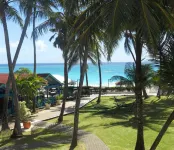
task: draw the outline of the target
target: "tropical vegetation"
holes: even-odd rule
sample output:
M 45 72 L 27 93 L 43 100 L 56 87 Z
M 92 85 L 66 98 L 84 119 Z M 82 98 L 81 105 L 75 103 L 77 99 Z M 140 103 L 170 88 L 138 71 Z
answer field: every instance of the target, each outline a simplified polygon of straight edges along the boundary
M 124 73 L 126 77 L 122 76 L 116 75 L 110 78 L 112 79 L 109 80 L 114 81 L 118 81 L 119 85 L 121 86 L 125 86 L 131 89 L 135 92 L 135 84 L 136 80 L 135 76 L 136 78 L 135 71 L 135 64 L 133 63 L 127 63 L 125 66 L 125 68 Z M 154 78 L 155 72 L 150 64 L 143 64 L 141 68 L 142 68 L 142 89 L 144 98 L 147 99 L 148 97 L 146 90 L 146 88 L 151 88 L 154 82 L 153 80 Z
M 115 80 L 119 80 L 119 82 L 131 88 L 135 93 L 135 102 L 137 118 L 133 122 L 137 130 L 137 134 L 135 139 L 135 131 L 133 131 L 135 146 L 135 150 L 145 150 L 145 146 L 152 150 L 156 148 L 174 118 L 174 111 L 170 115 L 153 144 L 146 146 L 144 139 L 144 129 L 147 120 L 144 121 L 144 116 L 146 112 L 146 105 L 151 107 L 151 103 L 142 99 L 142 92 L 147 99 L 148 97 L 145 89 L 153 84 L 159 87 L 158 96 L 165 94 L 169 96 L 173 94 L 173 71 L 174 61 L 173 57 L 174 35 L 173 36 L 174 21 L 173 12 L 174 4 L 172 0 L 122 0 L 112 0 L 108 1 L 102 0 L 49 0 L 45 1 L 41 0 L 18 0 L 14 1 L 8 0 L 0 0 L 0 20 L 2 24 L 5 40 L 6 50 L 9 72 L 9 76 L 6 87 L 3 110 L 2 125 L 2 130 L 9 129 L 7 113 L 10 87 L 12 87 L 15 110 L 15 124 L 12 137 L 22 137 L 22 132 L 20 124 L 19 102 L 18 104 L 19 95 L 26 96 L 30 99 L 33 99 L 33 111 L 35 111 L 35 97 L 37 93 L 37 89 L 46 82 L 36 76 L 36 39 L 45 32 L 50 31 L 54 34 L 50 40 L 54 40 L 53 45 L 61 49 L 63 53 L 64 63 L 64 78 L 65 76 L 64 87 L 63 100 L 59 122 L 63 122 L 63 117 L 68 91 L 68 70 L 80 60 L 80 77 L 74 114 L 72 142 L 69 149 L 72 150 L 77 146 L 77 139 L 79 123 L 79 113 L 81 116 L 79 109 L 83 84 L 85 74 L 87 78 L 87 60 L 89 59 L 93 62 L 98 64 L 99 70 L 100 85 L 97 103 L 100 104 L 102 82 L 101 77 L 101 61 L 100 56 L 105 52 L 109 61 L 113 53 L 118 44 L 119 40 L 125 38 L 125 52 L 132 56 L 134 63 L 125 66 L 125 73 L 126 77 L 119 76 L 115 76 L 110 79 Z M 33 74 L 24 69 L 18 70 L 15 75 L 14 71 L 28 27 L 32 21 L 33 25 L 33 30 L 32 34 L 34 51 L 34 70 Z M 9 38 L 10 34 L 8 28 L 8 19 L 18 23 L 22 30 L 18 45 L 15 54 L 12 60 L 10 42 Z M 142 58 L 143 51 L 147 51 L 153 59 L 157 62 L 159 69 L 155 74 L 151 66 L 143 63 Z M 101 104 L 102 110 L 96 110 L 105 115 L 114 113 L 111 108 L 113 103 L 105 107 L 104 101 Z M 47 20 L 36 28 L 36 19 Z M 123 121 L 122 126 L 126 121 L 131 122 L 130 117 L 129 120 Z M 56 12 L 60 7 L 61 11 Z M 153 103 L 153 105 L 158 105 L 158 103 Z M 23 21 L 23 15 L 26 19 Z

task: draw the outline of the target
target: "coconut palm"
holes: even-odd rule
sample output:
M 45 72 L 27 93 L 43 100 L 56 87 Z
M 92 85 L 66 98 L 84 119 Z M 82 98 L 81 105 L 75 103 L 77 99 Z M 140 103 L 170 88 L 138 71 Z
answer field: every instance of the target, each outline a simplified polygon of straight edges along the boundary
M 21 10 L 25 10 L 23 11 L 26 16 L 26 17 L 23 29 L 21 35 L 18 46 L 17 47 L 13 62 L 13 69 L 15 68 L 16 62 L 21 49 L 24 38 L 26 34 L 26 32 L 29 22 L 32 11 L 31 7 L 30 3 L 31 5 L 30 1 L 25 1 L 22 0 L 18 1 L 7 1 L 7 3 L 12 3 L 16 2 L 19 6 Z M 8 101 L 8 97 L 10 86 L 10 75 L 6 84 L 6 88 L 4 102 L 3 108 L 4 112 L 3 110 L 2 126 L 2 130 L 8 129 L 8 122 L 7 115 Z M 14 14 L 14 16 L 15 16 L 15 12 L 16 14 L 17 12 L 14 8 L 12 11 Z M 15 17 L 16 19 L 14 19 L 14 20 L 18 19 L 16 20 L 22 20 L 18 17 L 20 16 Z M 10 17 L 11 16 L 10 18 L 13 17 L 11 13 Z
M 33 32 L 31 33 L 35 33 L 34 31 L 36 27 L 36 20 L 37 18 L 41 19 L 45 18 L 43 19 L 48 19 L 49 15 L 52 11 L 52 8 L 56 9 L 58 5 L 58 0 L 49 0 L 45 1 L 41 0 L 32 0 L 33 6 L 33 21 L 32 19 L 33 27 Z M 34 57 L 34 68 L 33 73 L 36 74 L 36 38 L 35 34 L 32 34 L 33 41 Z
M 77 96 L 75 109 L 74 116 L 74 127 L 72 140 L 70 148 L 71 150 L 75 148 L 77 145 L 78 124 L 79 118 L 79 110 L 81 93 L 83 84 L 84 76 L 86 69 L 87 61 L 89 54 L 94 54 L 96 59 L 96 53 L 94 53 L 97 48 L 96 49 L 96 44 L 100 43 L 98 41 L 97 35 L 100 35 L 101 29 L 100 31 L 97 25 L 93 28 L 93 30 L 86 32 L 89 26 L 89 24 L 86 24 L 84 29 L 83 30 L 78 32 L 78 30 L 75 33 L 76 40 L 72 43 L 72 47 L 74 46 L 71 51 L 70 60 L 69 62 L 76 62 L 71 60 L 77 60 L 79 57 L 79 55 L 77 54 L 81 53 L 82 59 L 82 65 L 81 69 L 79 86 L 78 91 L 78 96 Z M 76 22 L 75 22 L 74 26 L 75 26 L 82 23 L 85 19 L 88 16 L 83 16 L 81 19 Z M 70 41 L 72 38 L 71 36 Z M 76 29 L 74 30 L 76 31 Z
M 60 114 L 58 120 L 58 122 L 62 122 L 63 120 L 63 116 L 65 108 L 65 105 L 68 94 L 68 51 L 66 47 L 68 42 L 67 39 L 69 38 L 67 37 L 69 30 L 70 32 L 69 27 L 67 20 L 66 20 L 63 15 L 62 17 L 58 19 L 60 19 L 59 25 L 57 24 L 58 28 L 57 26 L 56 29 L 52 29 L 53 32 L 57 32 L 57 37 L 56 37 L 54 42 L 53 44 L 54 46 L 59 48 L 61 49 L 63 53 L 64 63 L 64 84 L 63 97 L 63 101 Z M 51 40 L 53 38 L 52 36 Z
M 57 4 L 57 0 L 49 0 L 45 1 L 41 0 L 32 0 L 33 4 L 33 33 L 32 31 L 33 35 L 32 33 L 33 42 L 34 56 L 34 67 L 33 74 L 36 75 L 36 37 L 34 33 L 36 32 L 34 32 L 36 25 L 35 27 L 36 21 L 37 18 L 41 19 L 45 18 L 47 19 L 49 14 L 52 12 L 52 8 L 56 8 L 58 6 Z M 35 108 L 36 98 L 34 98 L 33 101 L 33 110 L 35 113 Z
M 16 62 L 20 52 L 24 38 L 26 34 L 26 31 L 28 27 L 29 21 L 30 23 L 30 18 L 32 13 L 33 1 L 29 0 L 28 1 L 24 0 L 19 0 L 15 1 L 7 1 L 7 3 L 16 3 L 26 16 L 25 22 L 24 25 L 21 36 L 19 42 L 18 46 L 17 47 L 13 62 L 13 69 L 15 68 Z M 6 85 L 6 89 L 4 102 L 3 109 L 4 111 L 2 121 L 2 130 L 4 129 L 8 129 L 7 111 L 8 103 L 8 95 L 10 87 L 10 75 L 9 77 Z M 11 18 L 13 17 L 12 14 L 13 12 L 15 22 L 20 20 L 20 17 L 18 16 L 15 17 L 15 14 L 17 14 L 17 11 L 14 9 L 10 9 L 11 13 L 10 11 L 11 14 L 8 14 L 11 16 L 7 18 Z M 39 5 L 40 8 L 43 5 Z M 8 9 L 10 8 L 9 6 Z M 39 14 L 38 12 L 37 14 Z M 54 1 L 53 2 L 54 4 Z
M 75 16 L 71 15 L 72 16 L 67 16 L 65 12 L 57 12 L 51 14 L 50 18 L 43 23 L 37 27 L 35 29 L 35 35 L 37 36 L 41 34 L 45 33 L 49 30 L 55 34 L 50 38 L 50 42 L 53 38 L 54 40 L 53 45 L 61 49 L 63 53 L 64 63 L 64 94 L 62 106 L 60 116 L 59 114 L 58 122 L 62 122 L 63 120 L 63 116 L 65 108 L 65 104 L 68 94 L 68 53 L 70 49 L 70 46 L 67 44 L 69 43 L 68 38 L 69 33 L 75 18 Z
M 135 84 L 136 98 L 138 119 L 137 126 L 138 127 L 137 132 L 137 140 L 135 148 L 137 150 L 141 149 L 141 150 L 145 149 L 144 145 L 143 122 L 143 110 L 142 91 L 142 87 L 141 80 L 142 82 L 141 73 L 142 75 L 141 66 L 141 57 L 143 48 L 147 43 L 156 49 L 156 37 L 159 33 L 159 26 L 161 25 L 158 19 L 162 16 L 164 18 L 163 22 L 170 24 L 173 28 L 173 19 L 169 13 L 169 11 L 164 10 L 171 7 L 164 7 L 165 3 L 162 1 L 157 2 L 154 0 L 153 1 L 147 0 L 143 0 L 139 1 L 135 0 L 129 1 L 131 0 L 125 0 L 97 1 L 87 0 L 89 1 L 79 0 L 71 0 L 69 1 L 65 1 L 65 6 L 70 13 L 74 12 L 81 8 L 84 10 L 79 19 L 80 20 L 83 16 L 88 15 L 88 18 L 81 23 L 76 29 L 79 31 L 84 29 L 85 25 L 90 23 L 88 29 L 86 29 L 86 33 L 91 30 L 95 27 L 99 21 L 101 25 L 105 24 L 105 31 L 109 36 L 111 40 L 110 41 L 111 46 L 107 46 L 112 48 L 112 41 L 115 42 L 113 39 L 117 39 L 122 36 L 124 31 L 129 31 L 133 35 L 132 41 L 135 52 L 136 68 L 136 80 Z
M 126 77 L 122 76 L 117 76 L 117 75 L 112 77 L 110 80 L 113 81 L 119 81 L 119 82 L 121 86 L 123 85 L 131 89 L 135 92 L 135 83 L 136 79 L 135 76 L 136 78 L 135 71 L 135 64 L 133 63 L 127 63 L 125 66 L 124 73 Z M 142 82 L 143 88 L 143 94 L 145 99 L 149 98 L 148 97 L 146 90 L 147 87 L 151 87 L 151 86 L 153 83 L 154 72 L 152 66 L 149 64 L 143 64 L 142 67 L 142 74 L 143 84 Z
M 161 87 L 163 90 L 163 88 L 168 90 L 168 94 L 173 94 L 174 88 L 174 79 L 173 81 L 174 71 L 173 69 L 174 65 L 174 37 L 173 33 L 169 33 L 168 36 L 171 38 L 168 38 L 168 42 L 166 42 L 164 46 L 163 51 L 161 51 L 162 54 L 160 64 L 160 79 Z M 172 111 L 172 112 L 165 123 L 162 128 L 152 145 L 150 149 L 151 150 L 155 150 L 160 142 L 163 136 L 167 130 L 174 118 L 174 111 Z
M 9 75 L 12 83 L 13 95 L 14 100 L 15 104 L 15 114 L 16 112 L 15 121 L 15 125 L 13 133 L 15 133 L 12 135 L 18 136 L 22 136 L 22 131 L 20 126 L 19 113 L 18 97 L 17 92 L 16 84 L 14 75 L 13 70 L 13 66 L 11 56 L 10 45 L 8 29 L 7 24 L 7 18 L 9 18 L 13 19 L 19 23 L 22 24 L 21 19 L 18 14 L 16 10 L 9 5 L 10 1 L 1 1 L 0 4 L 0 17 L 3 27 L 4 31 L 5 41 L 7 56 L 9 71 Z

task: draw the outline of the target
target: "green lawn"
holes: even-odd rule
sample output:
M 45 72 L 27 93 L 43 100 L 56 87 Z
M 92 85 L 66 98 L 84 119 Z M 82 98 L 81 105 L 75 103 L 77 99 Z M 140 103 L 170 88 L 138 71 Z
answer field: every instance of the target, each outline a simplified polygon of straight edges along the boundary
M 113 97 L 102 97 L 101 103 L 98 107 L 95 100 L 87 105 L 87 106 L 80 110 L 80 117 L 79 126 L 80 128 L 93 133 L 97 135 L 100 139 L 104 141 L 107 146 L 112 150 L 130 150 L 134 149 L 135 144 L 136 140 L 136 125 L 132 109 L 130 109 L 133 101 L 135 100 L 133 96 L 126 97 L 127 96 L 117 97 L 121 102 L 125 102 L 128 107 L 122 108 L 118 108 L 115 103 Z M 160 101 L 155 97 L 151 97 L 144 101 L 144 133 L 145 143 L 146 149 L 149 149 L 152 143 L 166 120 L 168 116 L 172 111 L 174 102 L 171 98 L 167 100 L 164 96 Z M 173 123 L 163 138 L 157 149 L 160 150 L 173 150 L 174 135 L 174 125 Z M 73 115 L 67 115 L 64 119 L 65 124 L 73 125 Z M 54 123 L 58 119 L 54 119 L 49 121 Z
M 47 129 L 39 128 L 32 132 L 26 132 L 22 133 L 25 135 L 22 138 L 18 139 L 12 139 L 8 138 L 10 137 L 12 131 L 11 131 L 0 133 L 0 149 L 6 147 L 12 146 L 15 150 L 21 149 L 21 145 L 25 146 L 25 144 L 28 144 L 27 148 L 24 149 L 46 150 L 51 150 L 49 149 L 58 150 L 56 149 L 63 150 L 69 150 L 71 140 L 71 136 L 69 134 L 62 132 L 56 132 L 50 129 L 51 128 Z M 83 143 L 79 142 L 78 145 L 75 150 L 85 150 L 85 146 Z

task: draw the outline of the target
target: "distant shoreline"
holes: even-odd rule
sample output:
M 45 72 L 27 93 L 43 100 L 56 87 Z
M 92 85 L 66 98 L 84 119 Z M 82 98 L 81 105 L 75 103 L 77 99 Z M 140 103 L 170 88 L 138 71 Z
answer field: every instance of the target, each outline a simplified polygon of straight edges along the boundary
M 118 63 L 122 64 L 129 63 L 134 63 L 132 62 L 102 62 L 102 64 L 112 64 L 117 63 L 118 65 Z M 63 63 L 51 63 L 47 62 L 49 63 L 37 63 L 37 65 L 52 65 L 65 64 Z M 33 65 L 33 63 L 18 63 L 15 65 Z M 1 65 L 9 65 L 7 64 L 0 64 Z M 146 63 L 152 63 L 150 62 L 143 62 Z M 88 64 L 92 64 L 90 61 Z M 75 64 L 77 65 L 80 63 Z

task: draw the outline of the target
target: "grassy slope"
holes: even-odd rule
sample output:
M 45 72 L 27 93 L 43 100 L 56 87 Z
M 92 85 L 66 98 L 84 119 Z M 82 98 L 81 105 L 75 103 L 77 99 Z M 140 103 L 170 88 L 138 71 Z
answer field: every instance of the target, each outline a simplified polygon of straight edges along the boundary
M 130 150 L 134 149 L 136 138 L 136 125 L 133 113 L 130 109 L 133 101 L 134 101 L 134 97 L 126 97 L 122 96 L 117 98 L 122 102 L 125 101 L 128 107 L 122 108 L 117 108 L 113 98 L 111 97 L 102 97 L 100 106 L 96 106 L 96 101 L 92 102 L 82 109 L 80 111 L 80 118 L 79 127 L 84 130 L 89 131 L 97 135 L 101 139 L 108 145 L 111 150 Z M 159 100 L 155 97 L 150 97 L 149 99 L 145 100 L 144 109 L 145 126 L 144 124 L 145 143 L 146 149 L 149 149 L 151 145 L 161 128 L 164 123 L 174 107 L 173 108 L 173 103 L 171 99 L 165 100 L 167 99 L 163 98 Z M 173 145 L 174 137 L 173 135 L 174 131 L 174 127 L 173 129 L 174 124 L 173 123 L 163 138 L 157 149 L 160 150 L 166 149 L 167 150 L 173 150 Z M 64 119 L 64 123 L 73 125 L 73 115 L 67 115 Z M 50 122 L 54 122 L 58 120 L 56 119 Z

